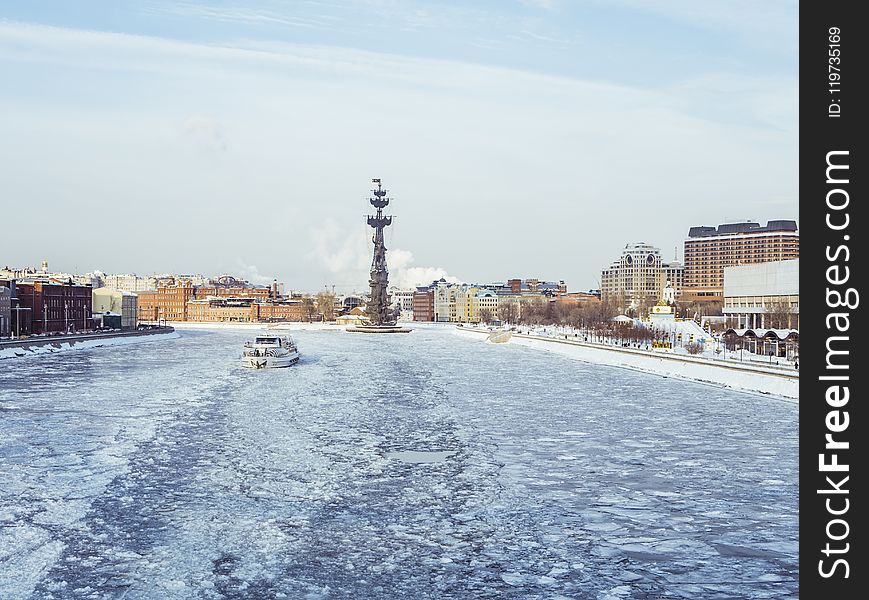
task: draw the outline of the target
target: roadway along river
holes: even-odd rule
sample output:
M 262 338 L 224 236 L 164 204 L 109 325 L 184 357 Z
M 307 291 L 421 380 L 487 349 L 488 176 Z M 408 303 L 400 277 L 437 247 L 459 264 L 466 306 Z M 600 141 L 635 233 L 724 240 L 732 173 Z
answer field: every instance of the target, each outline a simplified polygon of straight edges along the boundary
M 290 369 L 250 371 L 237 366 L 242 344 L 254 331 L 181 331 L 181 339 L 0 361 L 0 598 L 598 598 L 797 598 L 797 406 L 772 398 L 579 362 L 531 349 L 464 339 L 447 330 L 420 329 L 408 335 L 371 336 L 318 330 L 295 333 L 304 360 Z

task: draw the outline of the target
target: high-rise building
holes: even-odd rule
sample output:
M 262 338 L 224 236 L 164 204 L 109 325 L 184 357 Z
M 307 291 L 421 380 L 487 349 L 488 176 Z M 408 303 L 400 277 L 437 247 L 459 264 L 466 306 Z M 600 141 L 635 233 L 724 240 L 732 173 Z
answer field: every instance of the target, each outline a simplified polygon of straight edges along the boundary
M 646 304 L 650 306 L 660 300 L 667 281 L 678 291 L 682 268 L 678 263 L 664 263 L 659 249 L 643 242 L 626 244 L 620 257 L 601 273 L 601 300 L 619 303 L 623 309 L 632 304 L 637 305 Z
M 763 227 L 754 222 L 720 224 L 717 228 L 708 226 L 691 227 L 684 243 L 684 257 L 685 265 L 683 299 L 703 301 L 723 301 L 725 267 L 795 259 L 799 258 L 799 235 L 796 220 L 771 220 Z

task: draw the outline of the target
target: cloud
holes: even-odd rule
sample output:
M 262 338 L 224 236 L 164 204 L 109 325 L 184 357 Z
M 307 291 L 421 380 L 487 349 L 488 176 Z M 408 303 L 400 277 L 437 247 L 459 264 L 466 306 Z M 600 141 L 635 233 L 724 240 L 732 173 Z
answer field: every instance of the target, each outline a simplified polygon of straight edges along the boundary
M 412 252 L 398 248 L 388 251 L 387 260 L 389 264 L 391 284 L 403 289 L 410 289 L 420 286 L 427 285 L 442 278 L 451 283 L 462 283 L 457 277 L 450 276 L 444 267 L 431 267 L 411 266 L 414 260 Z
M 310 236 L 311 242 L 307 257 L 322 266 L 331 276 L 336 277 L 341 281 L 344 288 L 364 289 L 367 285 L 373 246 L 372 246 L 369 229 L 365 234 L 353 234 L 354 229 L 340 224 L 333 219 L 327 219 L 312 230 Z M 400 248 L 387 248 L 387 261 L 390 274 L 390 285 L 408 289 L 428 284 L 441 278 L 452 283 L 461 283 L 458 278 L 450 275 L 445 268 L 435 267 L 413 266 L 414 257 L 411 251 Z
M 797 24 L 798 0 L 766 0 L 760 3 L 753 0 L 730 0 L 726 2 L 698 2 L 694 0 L 593 0 L 597 3 L 608 7 L 620 6 L 634 12 L 654 14 L 694 27 L 698 26 L 715 31 L 729 31 L 742 35 L 747 43 L 786 52 L 796 52 L 798 43 L 798 29 Z
M 521 4 L 528 6 L 547 10 L 551 10 L 555 5 L 555 0 L 519 0 Z
M 278 25 L 296 28 L 319 29 L 331 29 L 333 24 L 329 18 L 312 18 L 292 17 L 274 12 L 269 10 L 240 7 L 232 8 L 224 8 L 192 3 L 172 3 L 167 5 L 147 7 L 144 12 L 154 14 L 166 14 L 207 19 L 230 23 L 241 23 L 253 25 Z
M 185 133 L 198 144 L 203 147 L 225 151 L 227 147 L 226 141 L 220 124 L 215 118 L 199 115 L 192 115 L 184 120 L 182 127 Z
M 758 77 L 713 74 L 645 88 L 445 60 L 415 58 L 343 48 L 267 42 L 209 45 L 142 36 L 0 22 L 0 62 L 7 84 L 0 98 L 0 160 L 5 194 L 16 199 L 23 220 L 38 221 L 47 210 L 68 221 L 107 205 L 117 206 L 117 220 L 161 219 L 152 252 L 145 255 L 127 250 L 102 255 L 96 267 L 108 272 L 153 271 L 155 264 L 206 271 L 232 262 L 239 248 L 252 248 L 258 265 L 295 289 L 335 287 L 366 289 L 371 255 L 371 230 L 364 225 L 364 185 L 375 175 L 401 191 L 393 208 L 399 216 L 387 245 L 394 282 L 410 287 L 460 271 L 479 282 L 513 273 L 567 280 L 572 287 L 593 287 L 591 277 L 633 238 L 671 248 L 693 224 L 708 224 L 725 212 L 757 219 L 792 217 L 785 202 L 764 209 L 763 199 L 788 198 L 796 211 L 797 128 L 795 82 L 778 72 Z M 94 264 L 92 245 L 69 246 L 69 238 L 46 239 L 46 254 L 66 256 L 71 264 Z M 8 262 L 33 263 L 26 230 L 7 232 Z M 129 235 L 121 227 L 102 230 L 106 245 L 127 249 Z M 190 147 L 219 148 L 219 153 L 190 152 Z M 518 243 L 543 234 L 547 244 Z
M 368 264 L 371 258 L 368 248 L 368 239 L 361 229 L 356 229 L 343 225 L 330 217 L 310 229 L 310 244 L 307 257 L 322 266 L 329 274 L 349 277 L 350 281 L 362 283 L 367 280 L 367 274 Z
M 237 273 L 244 279 L 254 284 L 271 284 L 275 278 L 274 277 L 261 274 L 256 265 L 248 264 L 244 259 L 240 257 L 236 259 L 236 263 L 238 266 Z
M 403 289 L 411 289 L 420 286 L 427 285 L 442 278 L 449 283 L 463 283 L 459 278 L 449 275 L 446 269 L 438 267 L 409 267 L 398 272 L 396 285 Z

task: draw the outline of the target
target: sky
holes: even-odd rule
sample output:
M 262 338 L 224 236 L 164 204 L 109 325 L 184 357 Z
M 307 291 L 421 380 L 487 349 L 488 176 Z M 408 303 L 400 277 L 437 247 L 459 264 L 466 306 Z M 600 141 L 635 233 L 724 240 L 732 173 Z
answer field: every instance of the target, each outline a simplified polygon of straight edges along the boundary
M 386 233 L 391 282 L 410 287 L 439 278 L 484 283 L 516 278 L 564 279 L 572 291 L 598 287 L 600 274 L 630 241 L 658 245 L 665 259 L 682 258 L 682 243 L 690 226 L 798 218 L 798 5 L 796 1 L 596 0 L 509 0 L 424 2 L 420 0 L 174 1 L 55 0 L 0 2 L 0 266 L 36 266 L 46 258 L 53 270 L 72 272 L 233 274 L 261 284 L 276 278 L 295 290 L 366 290 L 371 254 L 370 231 L 365 224 L 372 178 L 380 178 L 390 193 L 394 225 Z

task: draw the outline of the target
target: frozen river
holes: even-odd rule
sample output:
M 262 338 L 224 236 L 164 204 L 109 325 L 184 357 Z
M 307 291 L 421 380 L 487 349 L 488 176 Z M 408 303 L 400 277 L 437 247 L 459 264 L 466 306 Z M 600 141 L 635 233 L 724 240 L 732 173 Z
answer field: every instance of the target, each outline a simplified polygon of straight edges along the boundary
M 252 372 L 237 366 L 242 344 L 252 331 L 183 331 L 177 340 L 0 361 L 0 598 L 568 598 L 613 599 L 797 598 L 797 406 L 771 398 L 585 363 L 530 349 L 464 339 L 446 330 L 420 329 L 408 335 L 376 336 L 320 331 L 294 333 L 304 357 L 298 367 Z

